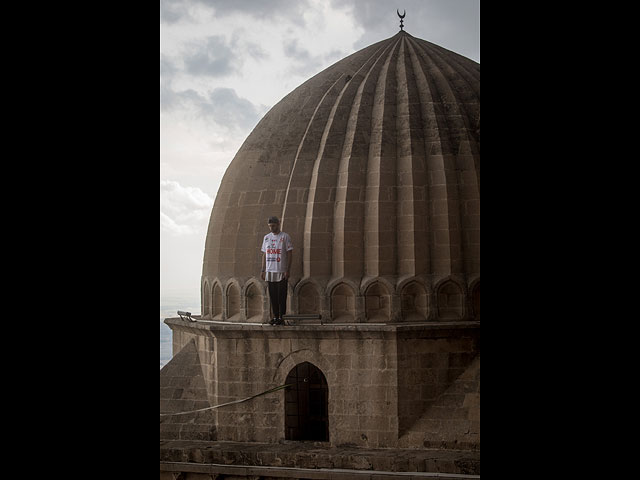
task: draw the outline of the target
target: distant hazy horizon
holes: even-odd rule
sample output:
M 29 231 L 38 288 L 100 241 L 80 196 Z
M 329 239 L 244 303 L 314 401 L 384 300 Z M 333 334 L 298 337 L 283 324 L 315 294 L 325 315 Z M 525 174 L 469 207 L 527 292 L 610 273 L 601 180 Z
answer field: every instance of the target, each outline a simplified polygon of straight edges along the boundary
M 177 310 L 188 311 L 195 315 L 200 315 L 200 296 L 197 288 L 196 292 L 176 291 L 161 293 L 160 300 L 160 370 L 172 357 L 172 334 L 171 330 L 164 322 L 165 318 L 177 317 Z

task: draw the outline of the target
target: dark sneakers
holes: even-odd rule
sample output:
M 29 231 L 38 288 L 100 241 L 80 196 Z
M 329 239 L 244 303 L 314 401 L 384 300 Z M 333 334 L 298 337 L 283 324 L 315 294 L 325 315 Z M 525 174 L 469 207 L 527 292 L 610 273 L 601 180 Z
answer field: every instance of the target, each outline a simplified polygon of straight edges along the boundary
M 283 325 L 284 323 L 283 319 L 279 318 L 274 318 L 268 323 L 273 326 L 279 325 Z

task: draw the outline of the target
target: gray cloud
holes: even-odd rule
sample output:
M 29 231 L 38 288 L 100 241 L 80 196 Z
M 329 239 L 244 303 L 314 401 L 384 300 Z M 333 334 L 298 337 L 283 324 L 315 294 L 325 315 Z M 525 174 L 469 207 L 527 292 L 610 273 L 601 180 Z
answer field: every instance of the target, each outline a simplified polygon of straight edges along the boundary
M 180 91 L 174 91 L 169 84 L 161 82 L 160 95 L 161 111 L 169 112 L 181 109 L 193 112 L 196 116 L 233 130 L 234 129 L 246 130 L 254 127 L 267 110 L 267 107 L 263 105 L 257 106 L 245 98 L 239 97 L 234 89 L 228 88 L 216 88 L 205 96 L 191 89 Z
M 160 19 L 161 23 L 172 24 L 186 18 L 190 18 L 187 9 L 187 3 L 183 0 L 160 0 Z
M 161 22 L 169 24 L 184 21 L 194 20 L 188 10 L 189 3 L 209 7 L 215 15 L 221 17 L 237 13 L 243 13 L 258 18 L 274 18 L 281 17 L 304 24 L 302 13 L 309 6 L 307 0 L 293 1 L 289 0 L 168 0 L 161 0 Z
M 299 46 L 297 38 L 283 43 L 283 49 L 286 56 L 295 62 L 289 67 L 288 72 L 292 74 L 301 75 L 316 73 L 318 70 L 324 63 L 325 58 L 322 56 L 312 56 L 309 51 Z
M 204 103 L 206 103 L 206 99 L 195 91 L 191 89 L 180 91 L 173 90 L 169 82 L 161 82 L 160 89 L 160 103 L 161 111 L 168 112 L 183 108 L 197 107 L 196 110 L 200 110 L 199 106 Z
M 479 47 L 480 0 L 404 0 L 399 4 L 390 3 L 386 0 L 330 0 L 334 7 L 350 9 L 352 17 L 357 24 L 364 28 L 365 32 L 355 45 L 356 49 L 360 49 L 396 34 L 399 30 L 400 20 L 395 10 L 405 11 L 406 15 L 403 21 L 405 31 L 419 38 L 435 43 L 455 52 L 478 61 L 480 56 Z
M 162 52 L 160 55 L 160 70 L 161 80 L 166 81 L 170 81 L 178 70 L 175 64 L 165 55 Z
M 166 82 L 161 81 L 160 86 L 160 112 L 168 112 L 173 110 L 180 104 L 180 100 L 178 95 L 171 88 Z
M 238 97 L 234 89 L 228 88 L 215 88 L 209 95 L 208 101 L 201 103 L 201 112 L 205 115 L 221 125 L 233 125 L 243 129 L 249 129 L 256 125 L 266 109 L 265 107 L 257 107 L 247 99 Z
M 220 36 L 211 36 L 206 38 L 206 43 L 193 46 L 193 50 L 184 56 L 184 63 L 186 71 L 193 75 L 203 75 L 215 77 L 225 76 L 239 71 L 240 63 L 239 56 L 234 51 L 234 45 L 228 45 L 224 38 Z
M 263 49 L 260 45 L 253 43 L 247 42 L 245 47 L 248 54 L 252 57 L 257 60 L 264 60 L 269 58 L 269 55 L 267 51 Z
M 289 41 L 284 44 L 284 51 L 286 56 L 295 58 L 296 59 L 302 61 L 308 60 L 310 57 L 308 50 L 299 47 L 297 38 Z
M 289 0 L 244 0 L 240 1 L 236 0 L 199 0 L 199 2 L 215 9 L 216 14 L 221 16 L 233 13 L 241 12 L 258 18 L 282 16 L 289 17 L 301 17 L 302 13 L 308 6 L 308 2 L 304 0 L 293 2 Z

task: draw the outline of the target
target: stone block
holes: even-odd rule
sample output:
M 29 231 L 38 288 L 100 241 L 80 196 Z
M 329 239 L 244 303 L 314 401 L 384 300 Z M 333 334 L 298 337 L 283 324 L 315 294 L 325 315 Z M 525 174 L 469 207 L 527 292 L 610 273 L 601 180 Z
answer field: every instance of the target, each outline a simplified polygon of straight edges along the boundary
M 358 428 L 362 431 L 389 431 L 389 419 L 387 416 L 375 415 L 362 415 L 358 417 Z

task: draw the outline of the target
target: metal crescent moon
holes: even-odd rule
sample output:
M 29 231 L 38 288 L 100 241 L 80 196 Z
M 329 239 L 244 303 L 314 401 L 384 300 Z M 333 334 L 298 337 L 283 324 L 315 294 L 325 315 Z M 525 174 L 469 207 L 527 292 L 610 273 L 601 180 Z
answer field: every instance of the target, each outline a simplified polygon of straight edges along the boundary
M 405 17 L 406 13 L 406 10 L 403 10 L 403 14 L 401 15 L 400 16 L 399 11 L 397 8 L 397 13 L 399 17 L 400 19 L 401 17 L 401 19 Z

